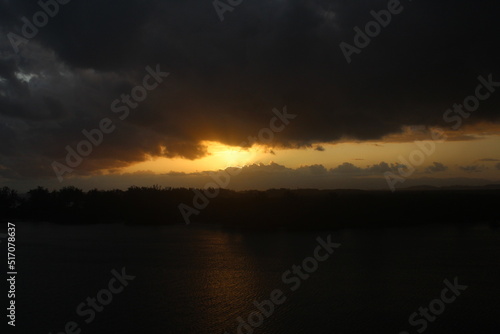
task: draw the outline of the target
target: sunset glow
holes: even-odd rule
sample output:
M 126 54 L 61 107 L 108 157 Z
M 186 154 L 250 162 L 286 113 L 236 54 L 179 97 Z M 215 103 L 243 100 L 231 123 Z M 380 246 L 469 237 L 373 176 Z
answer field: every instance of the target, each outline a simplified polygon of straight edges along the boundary
M 224 169 L 228 167 L 242 167 L 259 161 L 259 158 L 265 157 L 265 147 L 255 146 L 248 148 L 243 148 L 234 146 L 230 146 L 217 142 L 205 141 L 201 143 L 207 147 L 207 156 L 195 160 L 191 160 L 180 158 L 153 158 L 151 157 L 147 160 L 122 169 L 121 173 L 131 173 L 141 171 L 149 171 L 157 173 L 178 172 L 183 172 L 188 173 Z

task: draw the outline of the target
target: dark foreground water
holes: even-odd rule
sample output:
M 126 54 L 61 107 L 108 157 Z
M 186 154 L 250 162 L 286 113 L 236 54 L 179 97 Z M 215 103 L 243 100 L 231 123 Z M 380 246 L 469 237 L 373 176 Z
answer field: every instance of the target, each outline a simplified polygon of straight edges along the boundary
M 442 226 L 415 228 L 296 233 L 240 233 L 200 227 L 133 227 L 116 225 L 83 226 L 35 225 L 18 223 L 17 230 L 18 279 L 17 284 L 17 333 L 65 333 L 65 325 L 73 320 L 84 333 L 238 333 L 238 316 L 248 321 L 248 316 L 257 309 L 252 302 L 269 299 L 272 291 L 279 288 L 285 299 L 259 327 L 240 327 L 240 333 L 397 333 L 404 330 L 414 334 L 427 323 L 426 333 L 500 333 L 500 230 L 482 226 L 467 228 Z M 294 284 L 282 282 L 282 274 L 315 253 L 318 235 L 326 239 L 328 233 L 341 246 L 293 291 Z M 77 314 L 77 307 L 89 297 L 95 298 L 103 288 L 108 290 L 113 268 L 120 272 L 124 266 L 127 275 L 135 276 L 121 292 L 112 294 L 112 300 L 90 321 L 89 305 L 82 308 L 83 316 Z M 437 298 L 433 305 L 439 308 L 446 278 L 452 283 L 456 276 L 459 284 L 469 286 L 442 310 L 430 321 L 419 315 L 413 320 L 421 322 L 415 326 L 409 325 L 408 318 L 421 307 L 426 307 Z M 444 298 L 453 299 L 454 294 L 449 291 Z M 100 296 L 105 299 L 109 294 L 101 292 Z M 115 290 L 121 284 L 113 281 Z M 67 333 L 72 333 L 71 323 Z

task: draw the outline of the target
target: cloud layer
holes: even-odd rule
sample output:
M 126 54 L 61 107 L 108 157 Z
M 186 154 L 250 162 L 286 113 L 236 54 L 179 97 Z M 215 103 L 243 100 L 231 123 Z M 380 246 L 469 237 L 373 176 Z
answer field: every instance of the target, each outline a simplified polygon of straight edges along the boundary
M 0 175 L 6 178 L 40 177 L 53 174 L 50 164 L 53 160 L 64 161 L 66 145 L 76 145 L 83 137 L 81 131 L 96 128 L 103 117 L 111 118 L 118 126 L 75 172 L 85 175 L 143 160 L 145 155 L 196 158 L 206 154 L 201 141 L 208 140 L 237 145 L 269 124 L 272 108 L 288 107 L 289 112 L 300 116 L 272 141 L 275 146 L 300 147 L 347 138 L 367 140 L 398 132 L 406 125 L 443 126 L 442 112 L 474 93 L 478 76 L 492 74 L 500 81 L 499 50 L 493 42 L 497 40 L 499 3 L 494 1 L 429 1 L 402 2 L 404 9 L 348 66 L 339 47 L 341 41 L 352 43 L 355 25 L 362 27 L 371 20 L 370 11 L 387 8 L 387 1 L 364 2 L 307 0 L 269 1 L 246 1 L 220 21 L 210 1 L 137 0 L 125 1 L 73 1 L 60 7 L 58 14 L 28 43 L 21 46 L 21 53 L 16 56 L 6 35 L 11 32 L 21 35 L 22 16 L 30 18 L 40 9 L 36 2 L 24 0 L 5 0 L 0 3 Z M 111 110 L 112 102 L 142 82 L 146 66 L 157 65 L 172 74 L 122 122 Z M 468 124 L 498 121 L 499 97 L 492 97 L 467 120 Z M 346 164 L 340 171 L 354 168 Z

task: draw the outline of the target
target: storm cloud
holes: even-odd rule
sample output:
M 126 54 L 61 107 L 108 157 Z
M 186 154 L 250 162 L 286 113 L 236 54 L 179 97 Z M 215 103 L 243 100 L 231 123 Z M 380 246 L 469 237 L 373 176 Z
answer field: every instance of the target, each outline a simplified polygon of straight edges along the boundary
M 352 1 L 291 0 L 285 1 L 245 1 L 220 21 L 211 1 L 136 0 L 122 1 L 74 0 L 60 7 L 58 13 L 16 54 L 7 36 L 10 32 L 22 36 L 23 17 L 30 19 L 40 8 L 35 1 L 5 0 L 0 3 L 0 175 L 6 178 L 52 176 L 51 161 L 65 159 L 65 145 L 76 145 L 82 138 L 82 130 L 96 128 L 103 117 L 110 117 L 117 127 L 75 172 L 84 175 L 93 174 L 100 170 L 125 166 L 149 156 L 179 157 L 196 159 L 207 154 L 202 141 L 209 140 L 236 146 L 269 124 L 272 109 L 287 106 L 289 112 L 300 116 L 300 121 L 293 122 L 268 145 L 279 147 L 322 147 L 314 145 L 344 139 L 369 140 L 401 132 L 403 127 L 412 125 L 445 126 L 442 112 L 474 93 L 479 74 L 500 81 L 499 49 L 496 44 L 500 24 L 497 18 L 500 6 L 497 1 L 401 1 L 404 10 L 348 65 L 338 45 L 342 42 L 352 43 L 355 25 L 362 27 L 371 20 L 370 11 L 387 8 L 387 1 L 356 2 Z M 172 74 L 121 122 L 111 109 L 111 103 L 141 82 L 147 66 L 157 66 Z M 494 94 L 467 121 L 469 125 L 479 122 L 498 122 L 500 99 Z M 346 165 L 342 169 L 351 171 L 356 168 Z M 391 166 L 377 166 L 381 170 Z

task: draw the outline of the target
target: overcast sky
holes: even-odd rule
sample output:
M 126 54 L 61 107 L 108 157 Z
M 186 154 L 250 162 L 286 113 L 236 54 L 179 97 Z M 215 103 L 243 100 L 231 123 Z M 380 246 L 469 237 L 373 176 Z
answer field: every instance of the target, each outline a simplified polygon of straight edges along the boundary
M 35 0 L 0 0 L 0 182 L 10 186 L 24 188 L 41 184 L 53 187 L 75 184 L 85 187 L 104 185 L 126 187 L 132 184 L 148 185 L 152 183 L 201 186 L 204 181 L 192 181 L 198 173 L 239 165 L 248 173 L 233 188 L 302 187 L 384 187 L 383 172 L 396 170 L 401 163 L 399 156 L 408 157 L 415 149 L 414 139 L 426 139 L 432 128 L 444 128 L 449 138 L 411 175 L 427 184 L 499 182 L 499 119 L 500 92 L 493 92 L 460 124 L 443 120 L 445 111 L 475 93 L 479 76 L 500 82 L 499 1 L 439 1 L 423 0 L 401 1 L 398 14 L 392 14 L 391 21 L 347 62 L 340 46 L 342 42 L 355 46 L 355 27 L 361 28 L 374 19 L 370 12 L 387 9 L 390 1 L 246 0 L 223 14 L 222 22 L 212 1 L 128 0 L 76 0 L 48 7 L 53 13 L 31 38 L 26 38 L 26 20 L 33 24 L 34 15 L 42 10 Z M 113 122 L 114 131 L 103 135 L 102 142 L 75 167 L 68 166 L 66 146 L 74 148 L 85 138 L 81 131 L 98 128 L 105 117 Z M 152 71 L 161 72 L 157 87 L 147 92 L 147 97 L 126 113 L 113 111 L 112 104 L 135 87 L 144 85 L 144 76 L 150 75 L 150 85 L 155 82 Z M 284 107 L 296 118 L 285 119 L 283 130 L 274 132 L 271 141 L 256 140 L 252 149 L 247 137 L 259 134 Z M 54 160 L 71 169 L 60 183 L 54 170 Z M 228 160 L 228 150 L 238 151 L 243 146 L 244 158 L 235 153 L 233 161 Z M 328 182 L 318 181 L 319 176 L 328 177 Z

